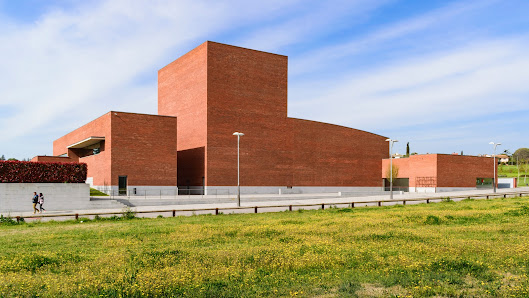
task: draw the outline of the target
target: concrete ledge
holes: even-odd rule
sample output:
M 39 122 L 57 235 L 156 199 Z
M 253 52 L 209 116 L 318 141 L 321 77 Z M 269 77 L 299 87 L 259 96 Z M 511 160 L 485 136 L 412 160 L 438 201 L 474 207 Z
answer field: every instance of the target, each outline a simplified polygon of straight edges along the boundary
M 436 193 L 445 192 L 462 191 L 477 190 L 477 188 L 475 187 L 410 187 L 409 190 L 410 193 Z
M 33 192 L 43 193 L 45 199 L 43 207 L 47 210 L 72 210 L 89 207 L 90 203 L 90 195 L 89 185 L 84 183 L 0 183 L 0 213 L 6 213 L 20 211 L 32 211 L 32 202 Z
M 129 185 L 125 194 L 123 195 L 130 196 L 174 196 L 178 195 L 178 187 L 174 186 L 144 186 L 140 185 L 140 186 Z M 119 190 L 118 186 L 101 186 L 93 185 L 91 187 L 109 195 L 114 196 L 119 196 Z
M 326 193 L 351 192 L 381 192 L 381 187 L 335 187 L 317 186 L 313 187 L 295 186 L 291 188 L 287 188 L 286 186 L 240 186 L 241 194 L 303 194 Z M 206 186 L 206 195 L 213 195 L 217 194 L 228 195 L 237 194 L 237 186 Z

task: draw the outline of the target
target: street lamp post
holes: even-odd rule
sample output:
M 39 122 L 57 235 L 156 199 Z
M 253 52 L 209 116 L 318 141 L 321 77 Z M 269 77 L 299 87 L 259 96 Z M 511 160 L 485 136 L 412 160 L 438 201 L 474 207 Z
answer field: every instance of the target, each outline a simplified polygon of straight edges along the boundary
M 240 149 L 239 151 L 240 145 L 240 137 L 245 135 L 243 134 L 245 133 L 235 132 L 234 131 L 233 135 L 237 136 L 237 206 L 240 207 L 240 163 Z
M 496 193 L 496 166 L 497 168 L 496 159 L 496 147 L 499 145 L 501 145 L 501 143 L 497 143 L 491 142 L 489 144 L 493 145 L 494 147 L 494 151 L 493 155 L 494 161 L 493 170 L 494 168 L 493 185 L 493 192 Z
M 392 148 L 394 143 L 397 142 L 398 142 L 398 140 L 390 139 L 386 139 L 387 143 L 388 141 L 390 145 L 389 147 L 390 165 L 390 198 L 392 201 L 393 197 L 393 177 L 392 156 Z

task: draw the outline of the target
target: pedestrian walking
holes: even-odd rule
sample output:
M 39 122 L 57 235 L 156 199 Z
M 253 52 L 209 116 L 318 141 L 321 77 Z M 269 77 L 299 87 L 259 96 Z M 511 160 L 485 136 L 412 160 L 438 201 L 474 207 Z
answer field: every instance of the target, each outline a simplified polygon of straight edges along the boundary
M 41 212 L 37 209 L 37 205 L 39 201 L 39 197 L 36 192 L 34 192 L 33 199 L 32 198 L 33 208 L 33 214 L 38 213 L 36 212 L 40 213 Z
M 39 201 L 40 211 L 41 213 L 46 210 L 43 207 L 44 201 L 44 197 L 42 193 L 40 193 L 39 196 L 38 203 Z

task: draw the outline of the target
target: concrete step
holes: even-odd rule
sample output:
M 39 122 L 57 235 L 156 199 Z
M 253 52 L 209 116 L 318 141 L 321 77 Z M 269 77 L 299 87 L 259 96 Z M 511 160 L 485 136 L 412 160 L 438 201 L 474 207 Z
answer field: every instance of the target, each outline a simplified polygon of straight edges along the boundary
M 180 205 L 185 203 L 189 200 L 167 199 L 116 199 L 118 202 L 126 206 L 132 207 L 145 206 L 159 206 L 176 205 Z M 218 200 L 209 200 L 209 203 L 214 203 L 218 202 Z M 201 200 L 198 200 L 193 202 L 197 203 Z M 204 202 L 202 203 L 205 203 L 205 199 Z
M 341 196 L 344 197 L 356 197 L 373 196 L 377 196 L 382 195 L 389 194 L 389 191 L 370 191 L 362 192 L 358 191 L 360 192 L 341 192 Z M 399 192 L 395 190 L 394 190 L 394 192 Z
M 94 209 L 103 209 L 122 208 L 129 206 L 127 205 L 122 203 L 117 200 L 110 199 L 104 198 L 90 198 L 90 202 L 89 202 L 88 206 Z

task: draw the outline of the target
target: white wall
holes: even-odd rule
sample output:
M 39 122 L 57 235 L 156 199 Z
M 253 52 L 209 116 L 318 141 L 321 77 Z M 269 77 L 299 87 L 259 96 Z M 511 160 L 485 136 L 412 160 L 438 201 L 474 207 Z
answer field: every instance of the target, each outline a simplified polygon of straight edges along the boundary
M 45 196 L 44 208 L 48 211 L 61 210 L 61 211 L 87 208 L 90 204 L 90 194 L 89 185 L 84 183 L 0 183 L 0 213 L 7 214 L 10 212 L 33 211 L 32 202 L 33 192 L 41 193 Z
M 514 188 L 516 178 L 498 178 L 498 188 Z

